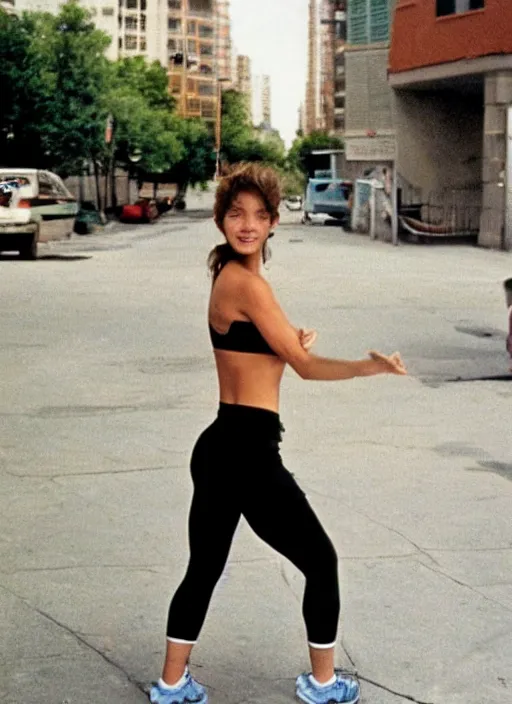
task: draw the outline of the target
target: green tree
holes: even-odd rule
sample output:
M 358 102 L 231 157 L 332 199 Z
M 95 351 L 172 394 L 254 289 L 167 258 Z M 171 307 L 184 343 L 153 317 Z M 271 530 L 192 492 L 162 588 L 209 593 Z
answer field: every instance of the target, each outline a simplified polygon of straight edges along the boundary
M 58 16 L 42 13 L 24 13 L 20 19 L 13 17 L 2 17 L 0 42 L 3 57 L 5 33 L 11 33 L 4 69 L 4 75 L 9 101 L 2 115 L 2 129 L 6 127 L 14 136 L 10 141 L 11 148 L 6 155 L 6 160 L 19 166 L 46 167 L 65 175 L 79 172 L 85 160 L 98 150 L 104 135 L 105 116 L 99 108 L 99 99 L 105 87 L 108 65 L 103 53 L 111 40 L 91 23 L 89 14 L 73 1 L 63 6 Z
M 283 142 L 276 131 L 266 131 L 258 128 L 254 128 L 251 122 L 245 96 L 240 92 L 233 90 L 223 91 L 222 104 L 222 132 L 221 145 L 222 159 L 230 163 L 236 163 L 242 161 L 264 161 L 271 164 L 280 165 L 284 164 L 285 151 Z
M 319 149 L 342 149 L 344 144 L 342 139 L 329 135 L 325 132 L 321 131 L 316 131 L 305 137 L 298 136 L 295 140 L 287 156 L 287 168 L 291 171 L 297 170 L 301 172 L 306 176 L 310 175 L 312 171 L 312 151 Z

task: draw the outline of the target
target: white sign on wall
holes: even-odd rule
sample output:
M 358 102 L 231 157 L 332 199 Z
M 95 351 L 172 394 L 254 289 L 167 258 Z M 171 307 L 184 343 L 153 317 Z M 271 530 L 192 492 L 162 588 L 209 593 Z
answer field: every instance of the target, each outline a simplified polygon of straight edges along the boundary
M 396 157 L 396 141 L 394 137 L 374 136 L 376 137 L 345 137 L 345 152 L 347 161 L 373 161 L 377 162 L 384 161 L 395 161 Z

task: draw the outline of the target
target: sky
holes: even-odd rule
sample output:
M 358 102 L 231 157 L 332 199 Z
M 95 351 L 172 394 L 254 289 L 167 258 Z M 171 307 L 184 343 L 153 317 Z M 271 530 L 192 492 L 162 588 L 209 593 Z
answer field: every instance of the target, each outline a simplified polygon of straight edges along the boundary
M 292 144 L 298 125 L 298 112 L 300 103 L 304 101 L 307 69 L 307 40 L 308 0 L 257 0 L 253 2 L 246 0 L 231 0 L 232 39 L 234 52 L 238 54 L 246 54 L 251 58 L 253 75 L 268 74 L 271 78 L 272 104 L 272 126 L 279 130 L 288 147 Z

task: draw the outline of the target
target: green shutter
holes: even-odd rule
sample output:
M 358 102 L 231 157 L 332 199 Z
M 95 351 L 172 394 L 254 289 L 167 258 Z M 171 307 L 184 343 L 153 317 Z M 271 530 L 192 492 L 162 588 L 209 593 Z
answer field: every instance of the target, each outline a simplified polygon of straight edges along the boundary
M 366 44 L 369 42 L 368 31 L 368 0 L 351 0 L 348 4 L 348 44 Z
M 370 4 L 370 43 L 377 42 L 385 42 L 389 40 L 389 28 L 390 20 L 389 0 L 369 0 Z

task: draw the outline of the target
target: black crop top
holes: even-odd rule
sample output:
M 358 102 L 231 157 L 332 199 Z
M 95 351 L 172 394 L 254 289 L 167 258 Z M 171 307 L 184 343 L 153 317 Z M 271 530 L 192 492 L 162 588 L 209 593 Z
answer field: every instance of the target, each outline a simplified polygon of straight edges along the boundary
M 214 349 L 240 352 L 245 353 L 265 354 L 277 356 L 253 323 L 249 321 L 244 321 L 236 320 L 231 322 L 229 329 L 225 334 L 218 333 L 210 323 L 209 327 L 211 340 Z

